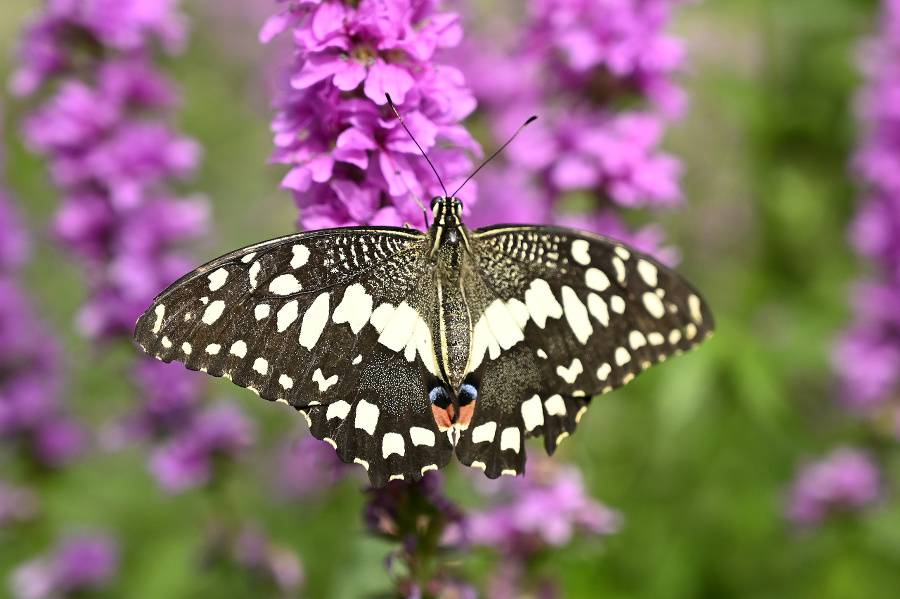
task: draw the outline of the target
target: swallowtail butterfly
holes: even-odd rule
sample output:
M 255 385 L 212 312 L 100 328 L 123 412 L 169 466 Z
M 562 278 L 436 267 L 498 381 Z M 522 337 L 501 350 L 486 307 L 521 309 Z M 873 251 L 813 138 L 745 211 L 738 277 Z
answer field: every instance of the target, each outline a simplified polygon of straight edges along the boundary
M 362 464 L 375 487 L 394 479 L 419 479 L 426 471 L 446 466 L 455 451 L 461 463 L 482 468 L 489 478 L 524 472 L 526 438 L 541 437 L 549 454 L 573 431 L 592 397 L 626 384 L 647 367 L 697 345 L 713 332 L 713 316 L 702 298 L 683 278 L 651 257 L 606 237 L 562 227 L 502 225 L 470 230 L 461 221 L 461 201 L 451 196 L 432 200 L 433 224 L 427 232 L 397 227 L 338 228 L 299 233 L 252 245 L 216 259 L 181 278 L 160 294 L 137 322 L 134 337 L 147 353 L 166 362 L 182 361 L 187 368 L 225 377 L 267 399 L 287 403 L 306 416 L 313 435 L 332 444 L 343 462 Z

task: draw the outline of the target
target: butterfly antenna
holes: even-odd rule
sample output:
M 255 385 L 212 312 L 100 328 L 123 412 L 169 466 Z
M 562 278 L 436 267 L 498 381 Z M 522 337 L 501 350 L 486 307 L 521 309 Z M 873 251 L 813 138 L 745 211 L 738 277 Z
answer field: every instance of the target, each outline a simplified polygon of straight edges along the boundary
M 470 174 L 454 193 L 453 196 L 455 197 L 465 184 L 471 179 L 489 162 L 508 146 L 518 135 L 528 125 L 538 118 L 536 115 L 528 118 L 524 124 L 497 150 L 480 165 L 475 171 Z
M 385 95 L 388 103 L 400 122 L 427 162 L 435 174 L 444 192 L 445 196 L 447 196 L 447 191 L 437 171 L 425 152 L 413 136 L 404 122 L 397 109 L 391 99 L 390 95 L 386 93 Z

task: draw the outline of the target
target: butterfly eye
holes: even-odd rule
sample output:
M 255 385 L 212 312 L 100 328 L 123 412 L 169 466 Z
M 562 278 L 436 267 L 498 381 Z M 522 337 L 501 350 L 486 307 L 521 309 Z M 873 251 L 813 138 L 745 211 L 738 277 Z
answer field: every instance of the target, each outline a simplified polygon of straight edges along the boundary
M 441 201 L 442 197 L 434 197 L 431 201 L 430 208 L 433 212 L 435 209 L 437 204 Z

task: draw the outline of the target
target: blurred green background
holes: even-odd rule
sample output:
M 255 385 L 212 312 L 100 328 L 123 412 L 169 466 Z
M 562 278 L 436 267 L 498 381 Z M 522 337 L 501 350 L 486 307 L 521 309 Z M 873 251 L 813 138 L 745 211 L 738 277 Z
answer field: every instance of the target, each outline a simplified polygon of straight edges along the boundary
M 860 81 L 856 65 L 861 37 L 875 31 L 878 4 L 873 0 L 712 0 L 679 8 L 673 30 L 687 41 L 690 67 L 682 80 L 692 101 L 688 118 L 671 130 L 665 147 L 685 161 L 687 206 L 673 213 L 637 215 L 634 222 L 659 220 L 684 255 L 680 269 L 705 295 L 717 315 L 717 335 L 699 350 L 650 370 L 624 389 L 594 401 L 575 436 L 556 455 L 580 465 L 593 496 L 625 514 L 625 528 L 601 542 L 576 541 L 538 566 L 559 580 L 567 597 L 652 598 L 882 598 L 900 592 L 900 506 L 891 496 L 900 474 L 897 446 L 836 405 L 828 359 L 833 338 L 849 318 L 849 286 L 866 268 L 849 250 L 845 233 L 858 193 L 845 168 L 857 134 L 852 103 Z M 119 534 L 124 551 L 122 569 L 109 597 L 255 597 L 254 587 L 220 572 L 198 569 L 211 513 L 258 520 L 277 540 L 297 549 L 308 575 L 304 597 L 354 597 L 389 586 L 381 562 L 389 547 L 364 535 L 360 514 L 365 497 L 352 482 L 324 500 L 296 503 L 274 500 L 267 478 L 273 450 L 303 419 L 217 379 L 214 394 L 233 397 L 259 421 L 258 445 L 218 489 L 167 497 L 146 471 L 142 450 L 96 454 L 59 473 L 29 480 L 39 490 L 45 514 L 24 535 L 0 533 L 0 579 L 16 564 L 48 549 L 61 531 L 103 529 Z M 288 194 L 276 189 L 283 169 L 265 164 L 270 148 L 268 91 L 258 65 L 279 55 L 276 50 L 260 48 L 254 34 L 275 3 L 232 14 L 212 1 L 184 3 L 194 23 L 187 53 L 163 61 L 184 91 L 184 106 L 177 116 L 182 129 L 202 142 L 207 154 L 192 189 L 211 197 L 215 229 L 193 250 L 199 262 L 246 244 L 293 231 L 296 211 Z M 25 272 L 40 312 L 65 343 L 72 410 L 97 427 L 133 409 L 136 398 L 125 373 L 135 349 L 129 345 L 94 348 L 74 332 L 72 319 L 85 298 L 77 266 L 47 240 L 46 225 L 58 202 L 41 163 L 22 148 L 16 124 L 28 106 L 4 96 L 5 173 L 33 231 L 35 256 Z M 798 466 L 842 443 L 868 447 L 883 465 L 888 489 L 886 502 L 863 514 L 831 521 L 815 531 L 797 531 L 783 519 L 784 493 Z M 21 25 L 36 1 L 4 0 L 0 7 L 0 81 L 7 79 Z M 474 501 L 456 463 L 448 467 L 450 497 L 465 506 Z M 473 571 L 484 571 L 477 554 L 467 558 Z

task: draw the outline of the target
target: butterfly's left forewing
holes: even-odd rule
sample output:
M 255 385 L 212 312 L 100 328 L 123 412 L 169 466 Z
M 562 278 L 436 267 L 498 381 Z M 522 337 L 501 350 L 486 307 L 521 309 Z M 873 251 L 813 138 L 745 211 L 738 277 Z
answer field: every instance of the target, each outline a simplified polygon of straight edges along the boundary
M 465 283 L 473 325 L 472 354 L 469 369 L 481 388 L 471 422 L 457 443 L 457 453 L 462 463 L 484 467 L 489 477 L 521 473 L 524 467 L 524 438 L 542 435 L 549 454 L 575 428 L 591 397 L 623 385 L 650 365 L 695 346 L 713 331 L 713 318 L 706 304 L 684 279 L 654 259 L 607 238 L 560 227 L 500 226 L 477 230 L 472 235 L 474 264 Z
M 230 378 L 235 384 L 252 389 L 265 399 L 285 401 L 308 416 L 312 434 L 333 444 L 343 461 L 363 464 L 373 484 L 380 485 L 393 478 L 420 478 L 425 470 L 443 467 L 452 457 L 452 444 L 437 428 L 430 407 L 427 385 L 438 373 L 431 341 L 434 301 L 424 254 L 427 250 L 426 236 L 418 231 L 392 228 L 333 229 L 292 235 L 239 250 L 215 260 L 190 273 L 161 293 L 136 325 L 135 338 L 149 354 L 165 361 L 182 361 L 188 368 Z

